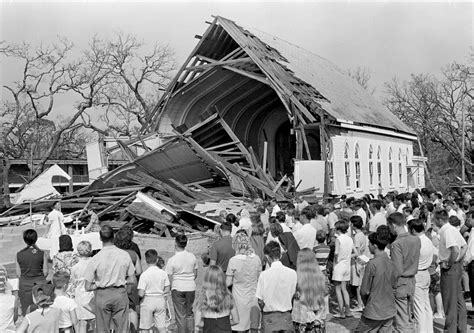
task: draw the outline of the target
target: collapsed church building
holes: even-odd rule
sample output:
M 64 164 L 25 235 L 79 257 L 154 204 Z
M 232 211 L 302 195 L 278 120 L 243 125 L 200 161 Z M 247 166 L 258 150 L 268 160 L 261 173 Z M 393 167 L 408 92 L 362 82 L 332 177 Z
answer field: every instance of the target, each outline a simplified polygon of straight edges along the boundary
M 243 146 L 252 147 L 259 161 L 266 161 L 268 172 L 277 179 L 294 174 L 296 185 L 301 180 L 300 189 L 314 187 L 319 189 L 319 194 L 349 194 L 386 192 L 390 190 L 405 191 L 424 186 L 423 158 L 414 156 L 412 146 L 417 140 L 416 134 L 343 71 L 329 61 L 295 45 L 255 29 L 245 28 L 230 20 L 216 16 L 186 61 L 170 85 L 149 124 L 148 131 L 160 133 L 165 136 L 174 133 L 174 129 L 183 130 L 191 128 L 213 113 L 224 120 Z M 201 146 L 219 146 L 225 133 L 221 131 L 209 132 L 200 137 Z M 228 155 L 239 154 L 230 149 Z
M 69 221 L 80 225 L 88 222 L 88 209 L 94 209 L 102 221 L 113 221 L 117 227 L 127 223 L 140 232 L 151 232 L 169 238 L 171 230 L 196 231 L 203 232 L 213 227 L 221 210 L 237 213 L 244 208 L 252 209 L 250 199 L 260 198 L 290 201 L 296 196 L 310 195 L 313 199 L 335 194 L 359 197 L 366 193 L 376 194 L 393 190 L 401 192 L 424 186 L 424 158 L 413 155 L 413 144 L 418 141 L 414 132 L 343 71 L 327 60 L 297 46 L 257 30 L 243 27 L 223 17 L 215 17 L 169 86 L 139 137 L 127 141 L 115 140 L 113 148 L 107 147 L 102 140 L 87 146 L 88 170 L 91 182 L 87 187 L 61 198 L 63 210 L 70 212 Z M 32 220 L 35 213 L 40 218 L 55 200 L 43 194 L 36 199 L 19 203 L 0 215 L 0 224 L 20 224 Z M 110 171 L 107 167 L 107 155 L 119 149 L 128 162 Z

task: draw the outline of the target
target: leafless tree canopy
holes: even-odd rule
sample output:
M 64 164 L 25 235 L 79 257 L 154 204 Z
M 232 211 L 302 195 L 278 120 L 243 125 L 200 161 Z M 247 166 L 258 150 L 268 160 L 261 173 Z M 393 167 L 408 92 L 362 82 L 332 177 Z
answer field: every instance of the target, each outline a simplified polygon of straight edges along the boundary
M 102 40 L 97 37 L 92 40 L 88 48 L 82 51 L 74 49 L 74 45 L 65 38 L 59 38 L 54 44 L 38 46 L 0 42 L 0 57 L 22 66 L 14 82 L 10 82 L 2 86 L 5 98 L 0 106 L 0 156 L 3 162 L 4 173 L 4 192 L 8 198 L 8 172 L 10 160 L 19 158 L 32 159 L 40 159 L 40 163 L 34 166 L 33 178 L 41 173 L 47 160 L 53 157 L 66 159 L 76 157 L 83 153 L 86 137 L 84 128 L 89 128 L 106 135 L 133 135 L 147 122 L 148 117 L 156 106 L 160 92 L 166 86 L 175 67 L 172 51 L 166 46 L 157 45 L 147 52 L 143 44 L 132 36 L 119 35 L 113 40 Z M 70 103 L 70 107 L 65 111 L 58 101 Z
M 105 111 L 101 114 L 101 120 L 107 125 L 109 134 L 129 136 L 136 134 L 141 127 L 146 123 L 155 108 L 162 90 L 164 90 L 171 78 L 172 74 L 175 69 L 174 52 L 167 46 L 156 45 L 149 50 L 133 36 L 118 34 L 114 40 L 102 40 L 98 38 L 93 39 L 89 52 L 98 52 L 107 54 L 106 63 L 110 71 L 105 80 L 106 84 L 97 97 L 96 105 Z M 89 113 L 82 117 L 87 126 L 101 132 L 105 132 L 92 123 Z
M 451 180 L 453 180 L 453 174 L 459 175 L 459 168 L 453 170 L 453 163 L 459 166 L 463 158 L 467 166 L 472 170 L 473 159 L 472 124 L 474 112 L 473 105 L 473 85 L 474 73 L 471 66 L 457 63 L 452 63 L 444 68 L 440 78 L 425 74 L 413 75 L 408 82 L 400 82 L 395 78 L 386 84 L 386 94 L 385 105 L 394 113 L 415 130 L 419 137 L 423 148 L 428 154 L 430 168 L 442 168 L 451 172 Z M 463 136 L 465 144 L 465 153 L 463 157 L 461 147 Z M 462 131 L 463 112 L 464 110 L 465 132 Z M 469 180 L 471 176 L 469 172 L 465 172 Z

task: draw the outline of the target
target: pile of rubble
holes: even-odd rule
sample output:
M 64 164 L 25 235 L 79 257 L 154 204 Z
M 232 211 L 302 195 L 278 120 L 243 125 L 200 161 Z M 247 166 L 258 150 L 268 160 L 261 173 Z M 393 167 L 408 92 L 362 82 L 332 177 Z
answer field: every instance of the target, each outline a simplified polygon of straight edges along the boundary
M 138 157 L 123 142 L 119 144 L 129 162 L 105 174 L 85 188 L 61 198 L 62 209 L 66 213 L 67 221 L 74 223 L 79 227 L 88 223 L 90 209 L 94 211 L 101 221 L 108 221 L 117 227 L 127 224 L 139 232 L 170 236 L 173 231 L 204 232 L 219 224 L 217 217 L 222 210 L 236 214 L 244 208 L 254 211 L 253 200 L 257 198 L 269 199 L 273 198 L 280 202 L 289 201 L 296 196 L 313 193 L 314 189 L 307 190 L 303 193 L 294 192 L 295 187 L 285 175 L 278 183 L 264 171 L 251 146 L 247 149 L 220 116 L 216 112 L 189 129 L 184 126 L 175 129 L 176 136 L 167 139 L 161 146 Z M 23 223 L 39 212 L 46 212 L 56 199 L 43 199 L 38 201 L 21 203 L 0 214 L 0 224 L 16 224 Z

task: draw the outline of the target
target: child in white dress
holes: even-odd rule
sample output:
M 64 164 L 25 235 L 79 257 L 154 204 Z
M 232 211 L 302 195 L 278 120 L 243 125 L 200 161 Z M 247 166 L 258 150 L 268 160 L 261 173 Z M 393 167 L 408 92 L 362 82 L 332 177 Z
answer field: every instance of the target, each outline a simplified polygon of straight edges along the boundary
M 350 301 L 348 292 L 346 286 L 350 280 L 351 274 L 351 261 L 352 257 L 356 257 L 358 255 L 351 237 L 346 233 L 350 225 L 345 221 L 338 221 L 335 225 L 336 234 L 334 266 L 333 271 L 332 279 L 335 285 L 335 289 L 340 312 L 334 315 L 335 318 L 339 318 L 352 317 L 353 315 L 350 309 Z

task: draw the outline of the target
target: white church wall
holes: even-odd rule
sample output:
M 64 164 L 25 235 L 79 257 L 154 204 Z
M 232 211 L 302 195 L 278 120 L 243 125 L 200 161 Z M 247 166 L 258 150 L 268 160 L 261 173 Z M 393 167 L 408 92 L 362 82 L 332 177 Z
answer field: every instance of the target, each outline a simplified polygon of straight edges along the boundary
M 332 164 L 333 174 L 333 188 L 332 193 L 337 194 L 344 194 L 352 196 L 359 197 L 367 193 L 378 194 L 380 188 L 383 194 L 395 190 L 402 192 L 412 189 L 408 182 L 408 177 L 407 166 L 412 166 L 420 163 L 413 163 L 413 149 L 411 140 L 370 133 L 348 130 L 336 135 L 332 135 L 331 139 L 333 147 L 331 156 L 329 160 Z M 424 187 L 424 176 L 419 178 L 417 173 L 414 173 L 416 187 Z M 357 162 L 359 164 L 360 176 L 357 178 L 356 169 Z M 380 182 L 378 172 L 378 162 L 381 167 Z M 359 150 L 359 155 L 357 159 L 355 153 L 357 145 Z M 372 146 L 372 158 L 369 158 L 369 150 Z M 348 148 L 348 157 L 345 156 L 346 144 Z M 346 162 L 348 169 L 348 179 L 346 179 Z M 372 180 L 370 174 L 370 164 L 372 164 Z M 420 174 L 423 172 L 422 167 L 417 169 Z M 380 147 L 380 158 L 378 158 L 378 151 Z M 391 149 L 391 161 L 389 158 L 389 153 Z M 416 181 L 420 178 L 420 182 Z

